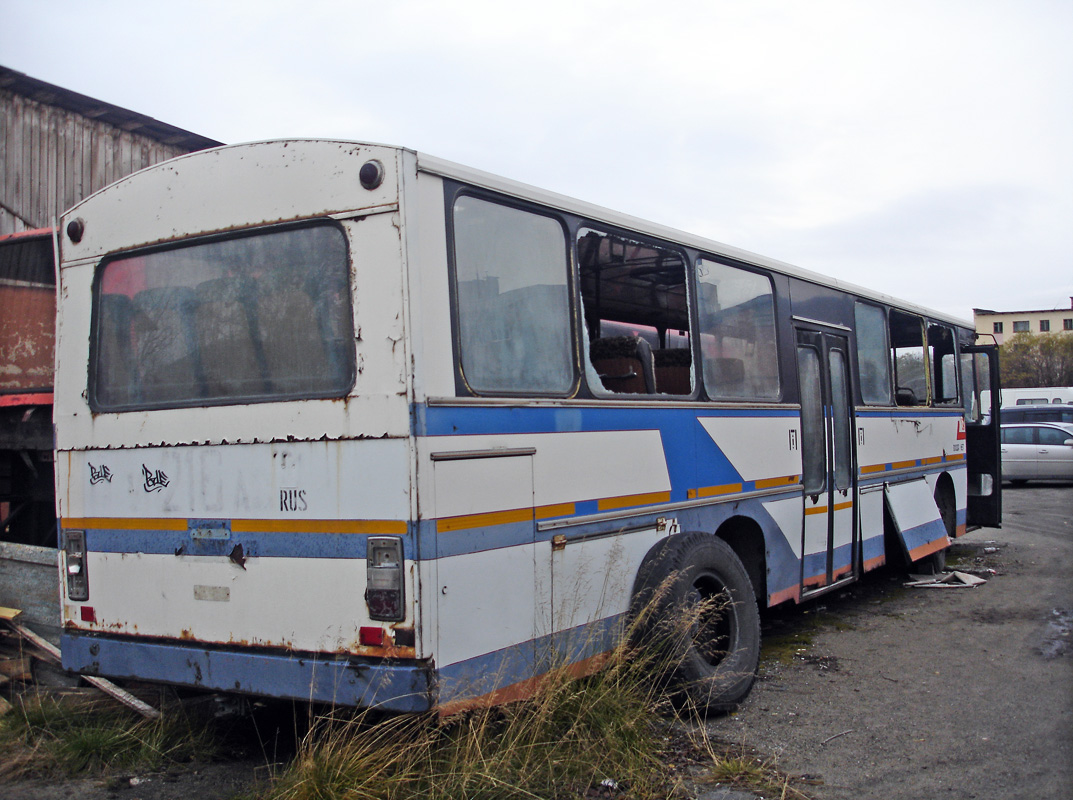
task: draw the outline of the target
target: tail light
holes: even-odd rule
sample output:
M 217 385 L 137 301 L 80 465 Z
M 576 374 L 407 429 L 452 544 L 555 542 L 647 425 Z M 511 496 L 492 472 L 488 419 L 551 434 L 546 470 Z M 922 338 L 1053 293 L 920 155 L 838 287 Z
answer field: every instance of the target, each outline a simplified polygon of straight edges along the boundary
M 70 530 L 64 532 L 64 545 L 67 594 L 70 600 L 79 602 L 88 600 L 88 576 L 86 566 L 85 531 Z
M 405 599 L 403 573 L 403 548 L 401 539 L 393 537 L 371 537 L 367 543 L 367 587 L 365 597 L 371 619 L 386 621 L 402 621 L 405 617 Z

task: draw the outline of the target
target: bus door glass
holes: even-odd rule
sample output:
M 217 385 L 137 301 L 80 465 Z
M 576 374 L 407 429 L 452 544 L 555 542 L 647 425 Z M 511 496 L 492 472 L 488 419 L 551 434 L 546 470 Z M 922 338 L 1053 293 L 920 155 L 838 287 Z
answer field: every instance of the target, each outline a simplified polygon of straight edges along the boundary
M 854 447 L 852 409 L 848 364 L 848 340 L 844 336 L 813 330 L 800 329 L 797 335 L 802 415 L 802 445 L 804 500 L 802 583 L 804 592 L 815 590 L 855 574 L 854 543 Z
M 1000 429 L 1000 384 L 997 346 L 961 346 L 963 392 L 965 405 L 966 431 L 966 459 L 968 474 L 967 522 L 969 526 L 1001 527 L 1001 482 Z

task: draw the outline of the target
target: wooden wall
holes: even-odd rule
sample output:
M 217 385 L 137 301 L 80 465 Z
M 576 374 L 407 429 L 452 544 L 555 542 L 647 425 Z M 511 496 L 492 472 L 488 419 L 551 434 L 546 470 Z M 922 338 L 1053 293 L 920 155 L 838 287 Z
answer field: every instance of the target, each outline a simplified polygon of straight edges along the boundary
M 35 100 L 15 92 L 0 89 L 0 235 L 33 228 L 47 227 L 66 210 L 92 193 L 137 170 L 196 149 L 178 144 L 169 144 L 68 109 Z M 130 127 L 139 127 L 136 116 L 131 114 Z

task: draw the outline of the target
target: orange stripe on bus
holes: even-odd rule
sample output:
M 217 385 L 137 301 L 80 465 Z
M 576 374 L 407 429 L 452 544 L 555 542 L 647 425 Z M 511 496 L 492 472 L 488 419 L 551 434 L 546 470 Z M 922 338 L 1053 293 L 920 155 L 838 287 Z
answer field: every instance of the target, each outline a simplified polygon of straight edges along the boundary
M 909 553 L 910 561 L 916 561 L 926 556 L 945 548 L 950 544 L 950 540 L 945 536 L 943 536 L 938 539 L 913 549 Z
M 799 483 L 799 475 L 791 475 L 774 478 L 756 480 L 755 485 L 757 489 L 771 488 L 791 485 Z
M 892 469 L 902 469 L 914 467 L 918 465 L 917 460 L 909 460 L 905 461 L 896 462 L 892 463 Z
M 853 507 L 853 501 L 846 501 L 848 502 L 839 503 L 834 506 L 834 510 L 836 511 L 848 509 Z
M 886 468 L 886 464 L 878 464 L 876 465 L 872 465 L 861 467 L 860 472 L 863 474 L 871 474 L 883 472 Z
M 274 520 L 240 519 L 231 521 L 231 530 L 237 532 L 345 533 L 360 534 L 406 534 L 408 522 L 399 520 Z M 78 528 L 126 530 L 156 530 L 185 531 L 190 528 L 187 518 L 63 518 L 60 525 L 65 529 Z
M 437 532 L 445 532 L 512 523 L 530 521 L 534 520 L 534 509 L 530 508 L 517 509 L 444 518 L 437 519 Z
M 563 503 L 561 504 L 555 504 L 540 506 L 536 508 L 535 514 L 537 519 L 545 519 L 553 517 L 567 516 L 571 516 L 575 514 L 576 508 L 575 503 Z
M 922 459 L 922 465 L 930 465 L 940 463 L 942 462 L 943 458 L 942 456 L 936 456 Z
M 825 513 L 829 510 L 827 506 L 823 506 L 821 507 L 814 507 L 805 509 L 805 516 Z
M 692 489 L 687 492 L 687 496 L 690 499 L 719 496 L 734 493 L 739 493 L 743 491 L 743 483 L 701 487 L 697 489 Z
M 406 534 L 408 522 L 400 520 L 304 520 L 300 519 L 280 520 L 238 519 L 232 521 L 231 528 L 233 532 L 325 533 L 368 534 Z
M 885 564 L 885 555 L 881 555 L 864 561 L 862 568 L 866 572 L 879 567 Z
M 67 529 L 76 528 L 128 530 L 160 530 L 183 531 L 188 530 L 187 518 L 162 518 L 62 518 L 60 526 Z
M 606 498 L 598 500 L 597 509 L 603 511 L 666 502 L 670 501 L 670 491 L 665 491 Z

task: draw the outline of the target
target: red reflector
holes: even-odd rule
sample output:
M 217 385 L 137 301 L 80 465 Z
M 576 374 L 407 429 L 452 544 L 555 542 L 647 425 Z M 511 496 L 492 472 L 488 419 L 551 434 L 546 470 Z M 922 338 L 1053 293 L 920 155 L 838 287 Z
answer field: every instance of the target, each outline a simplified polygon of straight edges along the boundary
M 81 606 L 80 611 L 80 617 L 83 622 L 96 623 L 95 611 L 94 607 L 86 606 Z
M 385 642 L 385 633 L 383 629 L 379 627 L 360 627 L 359 632 L 359 641 L 362 646 L 383 646 Z

